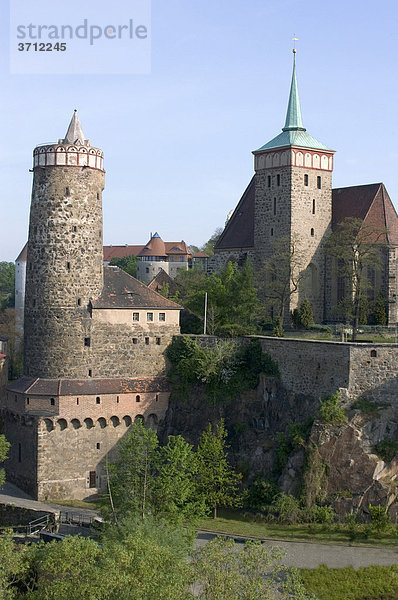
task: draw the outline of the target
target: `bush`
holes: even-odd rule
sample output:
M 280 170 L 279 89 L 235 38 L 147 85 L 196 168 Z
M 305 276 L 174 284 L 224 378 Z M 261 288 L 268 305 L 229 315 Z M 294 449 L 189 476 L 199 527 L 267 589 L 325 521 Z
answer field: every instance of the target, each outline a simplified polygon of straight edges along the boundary
M 274 467 L 276 473 L 281 473 L 287 463 L 290 454 L 301 446 L 304 447 L 311 431 L 312 424 L 312 420 L 309 420 L 303 423 L 291 423 L 287 426 L 287 430 L 283 433 L 281 432 L 277 434 L 277 440 L 276 459 Z
M 364 398 L 360 398 L 351 405 L 351 409 L 360 410 L 364 414 L 371 414 L 375 412 L 379 409 L 389 406 L 387 403 L 377 403 L 368 399 Z
M 335 392 L 333 395 L 325 398 L 320 402 L 319 414 L 322 421 L 329 424 L 342 424 L 347 422 L 347 416 L 344 409 L 340 405 L 340 396 L 339 392 Z
M 304 520 L 304 514 L 298 499 L 291 495 L 282 493 L 277 496 L 272 505 L 273 511 L 276 513 L 277 521 L 282 524 L 286 524 L 290 525 L 299 523 Z
M 371 532 L 382 533 L 388 532 L 391 528 L 391 522 L 389 516 L 386 511 L 386 507 L 379 505 L 375 505 L 369 504 L 369 510 L 371 517 Z
M 280 317 L 277 317 L 274 322 L 273 333 L 275 337 L 284 337 L 284 332 L 282 324 L 282 321 Z
M 265 479 L 257 478 L 248 488 L 246 503 L 247 508 L 251 511 L 256 512 L 264 512 L 272 503 L 280 492 L 278 486 L 275 482 Z
M 314 324 L 313 312 L 311 303 L 305 297 L 300 306 L 299 311 L 299 316 L 300 322 L 302 327 L 308 328 Z
M 311 522 L 323 524 L 331 524 L 334 520 L 336 514 L 332 507 L 328 505 L 324 506 L 314 505 L 308 510 L 308 517 Z
M 375 445 L 373 449 L 376 454 L 386 462 L 390 462 L 398 453 L 398 442 L 395 441 L 389 438 L 385 438 L 385 439 L 379 442 Z

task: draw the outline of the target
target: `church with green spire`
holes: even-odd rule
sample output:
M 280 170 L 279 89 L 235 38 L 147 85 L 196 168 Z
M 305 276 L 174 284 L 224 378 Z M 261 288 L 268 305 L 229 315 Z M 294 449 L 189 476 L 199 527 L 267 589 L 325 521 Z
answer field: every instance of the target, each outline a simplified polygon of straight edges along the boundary
M 362 219 L 367 225 L 386 230 L 386 250 L 383 254 L 384 263 L 379 273 L 374 274 L 369 300 L 375 300 L 380 293 L 385 297 L 389 322 L 395 322 L 394 301 L 396 297 L 395 281 L 398 275 L 394 249 L 398 247 L 398 216 L 383 184 L 379 183 L 336 189 L 331 188 L 335 151 L 311 135 L 304 126 L 299 96 L 296 69 L 296 54 L 294 49 L 293 69 L 285 123 L 280 133 L 254 151 L 254 174 L 240 201 L 228 221 L 209 262 L 209 272 L 218 272 L 230 260 L 241 266 L 248 257 L 253 261 L 257 282 L 270 316 L 274 318 L 281 314 L 285 323 L 289 322 L 291 314 L 305 298 L 310 300 L 316 323 L 337 321 L 338 317 L 335 308 L 348 292 L 347 284 L 338 277 L 336 266 L 325 251 L 325 244 L 332 231 L 347 217 Z M 275 279 L 280 278 L 281 259 L 288 255 L 292 266 L 289 287 L 281 310 L 280 292 L 274 295 Z

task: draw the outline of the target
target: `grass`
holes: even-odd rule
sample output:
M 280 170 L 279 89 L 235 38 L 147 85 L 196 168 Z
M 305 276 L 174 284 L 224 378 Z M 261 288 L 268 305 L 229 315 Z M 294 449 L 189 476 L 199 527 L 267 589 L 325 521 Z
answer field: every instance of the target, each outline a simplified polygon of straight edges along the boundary
M 394 533 L 378 534 L 373 534 L 366 538 L 358 538 L 353 541 L 344 525 L 336 524 L 330 526 L 312 523 L 308 524 L 286 525 L 256 521 L 254 517 L 250 519 L 238 512 L 227 510 L 220 510 L 218 519 L 207 518 L 200 520 L 199 529 L 238 536 L 257 538 L 293 541 L 316 542 L 322 543 L 396 547 L 397 543 L 397 537 Z
M 49 503 L 47 504 L 52 504 L 74 508 L 81 508 L 93 510 L 99 510 L 101 507 L 101 503 L 97 499 L 93 500 L 88 499 L 86 500 L 65 500 L 51 499 L 45 502 Z
M 320 565 L 317 569 L 300 569 L 301 575 L 306 590 L 314 594 L 318 600 L 398 600 L 398 566 L 378 566 L 362 567 L 356 570 L 351 567 L 336 569 L 330 569 L 324 565 Z

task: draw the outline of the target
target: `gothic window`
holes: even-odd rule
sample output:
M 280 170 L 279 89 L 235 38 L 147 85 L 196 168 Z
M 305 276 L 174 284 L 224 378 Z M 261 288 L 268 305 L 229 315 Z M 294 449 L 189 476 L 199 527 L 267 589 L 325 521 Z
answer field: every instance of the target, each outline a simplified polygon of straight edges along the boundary
M 312 204 L 312 214 L 315 214 L 316 212 L 316 204 L 315 199 L 313 199 Z
M 305 174 L 304 177 L 304 186 L 308 186 L 309 184 L 309 178 L 308 174 Z
M 321 176 L 317 176 L 317 188 L 320 189 L 321 189 Z
M 78 298 L 77 301 L 77 305 L 80 306 L 81 306 L 81 298 Z

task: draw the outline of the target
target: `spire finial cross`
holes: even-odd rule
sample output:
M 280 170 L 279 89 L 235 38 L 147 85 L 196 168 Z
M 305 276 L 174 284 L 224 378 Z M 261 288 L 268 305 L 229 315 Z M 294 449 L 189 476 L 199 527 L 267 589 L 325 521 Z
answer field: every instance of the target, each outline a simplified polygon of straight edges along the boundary
M 293 54 L 296 54 L 297 50 L 296 49 L 296 40 L 297 42 L 299 38 L 296 37 L 296 35 L 295 33 L 292 39 L 294 43 L 293 46 L 293 51 L 292 49 Z

